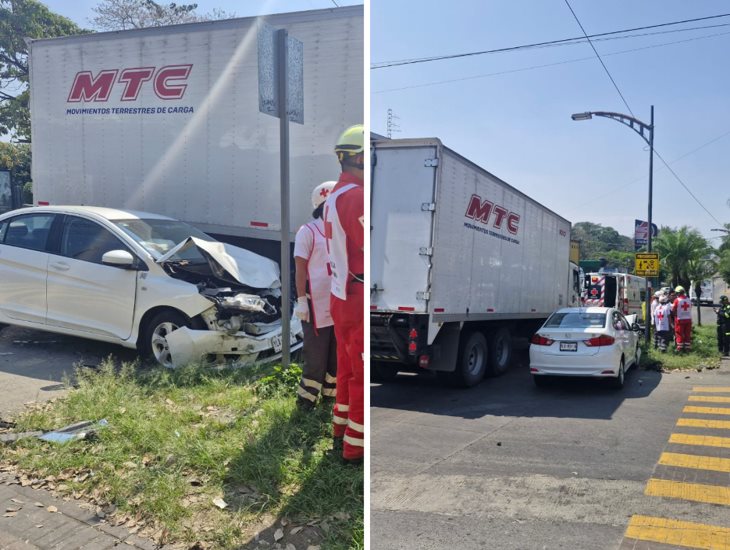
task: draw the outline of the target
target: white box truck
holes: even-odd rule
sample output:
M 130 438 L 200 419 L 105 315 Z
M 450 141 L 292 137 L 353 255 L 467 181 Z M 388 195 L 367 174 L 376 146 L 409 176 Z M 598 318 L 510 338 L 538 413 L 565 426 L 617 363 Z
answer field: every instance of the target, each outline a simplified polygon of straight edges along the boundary
M 486 373 L 500 374 L 508 368 L 512 353 L 512 339 L 516 336 L 529 337 L 556 308 L 580 304 L 580 278 L 578 266 L 569 262 L 571 223 L 434 139 L 374 140 L 372 144 L 371 236 L 371 363 L 374 373 L 386 378 L 403 366 L 433 370 L 454 384 L 465 386 L 477 384 Z
M 291 189 L 291 231 L 311 218 L 311 190 L 323 181 L 336 179 L 340 171 L 333 150 L 337 137 L 347 126 L 363 122 L 363 6 L 312 11 L 39 40 L 30 42 L 30 67 L 34 200 L 36 204 L 94 205 L 155 212 L 182 220 L 226 241 L 278 259 L 280 238 L 279 119 L 259 112 L 257 33 L 260 21 L 285 30 L 303 44 L 304 124 L 290 124 Z

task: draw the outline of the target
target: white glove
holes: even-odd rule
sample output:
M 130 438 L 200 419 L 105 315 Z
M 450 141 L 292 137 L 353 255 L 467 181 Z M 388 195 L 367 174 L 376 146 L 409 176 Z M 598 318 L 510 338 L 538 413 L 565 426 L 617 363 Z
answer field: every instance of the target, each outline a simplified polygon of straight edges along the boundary
M 306 296 L 297 298 L 297 303 L 294 309 L 294 313 L 296 317 L 305 322 L 309 322 L 310 319 L 308 302 Z

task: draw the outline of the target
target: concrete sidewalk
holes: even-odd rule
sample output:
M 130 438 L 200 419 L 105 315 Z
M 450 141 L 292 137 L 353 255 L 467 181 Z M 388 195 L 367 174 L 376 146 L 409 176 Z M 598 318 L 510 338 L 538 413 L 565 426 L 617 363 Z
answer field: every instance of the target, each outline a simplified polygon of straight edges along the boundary
M 112 526 L 97 516 L 95 512 L 81 507 L 79 503 L 54 497 L 49 491 L 22 486 L 14 474 L 2 472 L 0 478 L 0 550 L 74 550 L 78 549 L 101 550 L 116 548 L 136 548 L 146 550 L 151 550 L 159 548 L 157 544 L 131 533 L 125 528 Z

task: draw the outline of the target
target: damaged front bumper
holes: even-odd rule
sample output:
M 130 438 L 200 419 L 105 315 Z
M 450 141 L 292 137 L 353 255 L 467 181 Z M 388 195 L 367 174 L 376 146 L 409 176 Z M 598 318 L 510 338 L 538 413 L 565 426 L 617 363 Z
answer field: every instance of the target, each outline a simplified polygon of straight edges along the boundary
M 185 327 L 181 327 L 167 334 L 166 338 L 169 348 L 173 366 L 180 366 L 194 362 L 210 355 L 216 355 L 218 360 L 224 357 L 233 359 L 236 366 L 260 365 L 273 362 L 281 358 L 283 341 L 281 323 L 277 327 L 263 334 L 254 335 L 241 331 L 232 334 L 221 330 L 195 330 Z M 290 326 L 290 351 L 299 350 L 303 345 L 303 332 L 301 321 L 293 315 Z

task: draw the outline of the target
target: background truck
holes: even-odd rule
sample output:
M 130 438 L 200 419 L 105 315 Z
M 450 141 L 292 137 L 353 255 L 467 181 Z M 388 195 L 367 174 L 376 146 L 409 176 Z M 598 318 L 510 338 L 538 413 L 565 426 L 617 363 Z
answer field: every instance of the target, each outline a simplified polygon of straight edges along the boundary
M 392 376 L 399 368 L 418 367 L 435 371 L 455 385 L 471 386 L 479 382 L 486 373 L 501 374 L 510 364 L 513 336 L 529 337 L 556 308 L 580 304 L 580 280 L 578 266 L 569 263 L 571 223 L 491 174 L 433 139 L 374 140 L 372 144 L 371 218 L 371 367 L 380 376 Z
M 311 190 L 322 181 L 337 179 L 340 170 L 333 151 L 338 135 L 350 125 L 363 122 L 363 8 L 358 6 L 274 15 L 94 34 L 33 41 L 30 45 L 30 66 L 34 200 L 36 204 L 95 205 L 154 212 L 183 220 L 221 239 L 278 260 L 280 234 L 279 119 L 259 112 L 257 33 L 259 21 L 283 29 L 303 43 L 304 124 L 290 123 L 291 191 L 291 231 L 311 218 Z
M 637 320 L 643 322 L 644 318 L 643 308 L 646 292 L 646 282 L 645 278 L 630 274 L 607 271 L 591 272 L 585 274 L 584 295 L 583 303 L 587 306 L 615 307 L 626 315 L 637 314 Z
M 709 279 L 701 281 L 700 286 L 701 294 L 699 298 L 699 303 L 702 305 L 712 305 L 714 298 L 714 287 L 712 279 Z M 689 291 L 690 292 L 689 296 L 693 304 L 697 305 L 698 298 L 695 291 L 695 281 L 692 281 Z

